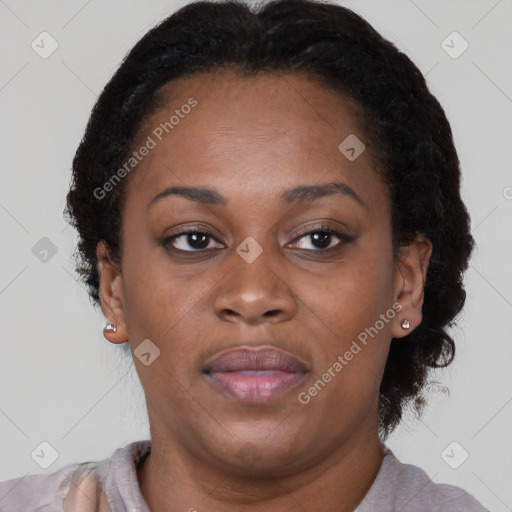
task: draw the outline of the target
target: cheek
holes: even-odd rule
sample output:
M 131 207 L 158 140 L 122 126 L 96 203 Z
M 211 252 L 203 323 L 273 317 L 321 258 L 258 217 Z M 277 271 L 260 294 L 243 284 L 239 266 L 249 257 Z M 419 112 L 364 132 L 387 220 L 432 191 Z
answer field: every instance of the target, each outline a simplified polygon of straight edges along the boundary
M 123 268 L 124 314 L 132 352 L 143 339 L 150 339 L 160 350 L 159 358 L 149 372 L 135 360 L 141 381 L 150 386 L 150 378 L 165 379 L 165 389 L 173 388 L 178 382 L 190 387 L 194 384 L 195 373 L 190 370 L 196 368 L 198 355 L 204 350 L 204 337 L 212 333 L 203 326 L 215 321 L 212 311 L 211 294 L 218 288 L 219 274 L 214 267 L 204 271 L 199 271 L 191 266 L 172 264 L 163 249 L 140 243 L 131 247 L 127 247 L 123 255 Z
M 138 244 L 126 245 L 123 255 L 123 286 L 125 319 L 129 335 L 131 340 L 149 338 L 162 348 L 166 339 L 176 338 L 175 331 L 182 328 L 180 324 L 187 323 L 190 315 L 194 310 L 194 305 L 200 299 L 201 287 L 192 286 L 184 280 L 179 268 L 172 268 L 162 249 L 153 247 L 148 243 L 142 242 Z
M 171 402 L 175 404 L 173 411 L 185 411 L 189 406 L 190 394 L 182 392 L 185 389 L 191 389 L 189 370 L 194 364 L 192 346 L 197 348 L 198 328 L 198 312 L 205 293 L 205 283 L 184 282 L 178 271 L 171 271 L 170 265 L 164 261 L 158 250 L 146 251 L 140 248 L 128 249 L 124 252 L 123 271 L 124 313 L 133 360 L 144 391 L 153 408 L 157 410 Z M 146 339 L 151 340 L 160 351 L 158 357 L 148 366 L 141 363 L 134 352 L 140 343 Z M 181 412 L 174 415 L 181 416 Z
M 345 344 L 358 336 L 360 332 L 371 326 L 393 305 L 393 260 L 391 250 L 375 250 L 362 248 L 354 251 L 351 256 L 331 267 L 320 276 L 306 275 L 300 272 L 293 280 L 293 289 L 297 290 L 301 303 L 305 305 L 303 314 L 310 316 L 312 321 L 326 334 L 325 339 L 334 349 L 342 349 Z M 384 331 L 389 331 L 389 323 L 385 323 Z
M 296 283 L 307 306 L 303 312 L 303 325 L 308 335 L 315 332 L 322 347 L 314 351 L 315 376 L 304 391 L 307 395 L 302 395 L 312 408 L 331 412 L 324 416 L 324 421 L 333 422 L 332 428 L 336 428 L 336 422 L 351 421 L 364 415 L 375 405 L 389 347 L 392 321 L 396 314 L 393 308 L 393 260 L 391 246 L 386 250 L 377 250 L 378 243 L 357 251 L 357 257 L 349 258 L 337 265 L 330 274 L 321 280 L 302 277 Z M 387 247 L 383 240 L 381 247 Z

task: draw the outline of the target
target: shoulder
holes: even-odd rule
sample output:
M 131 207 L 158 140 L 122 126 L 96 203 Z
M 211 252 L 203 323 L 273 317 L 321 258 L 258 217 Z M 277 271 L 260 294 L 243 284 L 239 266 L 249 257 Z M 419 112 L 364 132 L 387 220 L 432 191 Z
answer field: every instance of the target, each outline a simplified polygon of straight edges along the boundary
M 0 482 L 0 510 L 8 512 L 26 512 L 30 510 L 37 510 L 43 512 L 62 512 L 62 507 L 63 501 L 70 488 L 72 476 L 79 466 L 79 464 L 73 464 L 64 467 L 51 474 L 45 475 L 40 474 L 34 475 L 27 475 L 2 482 Z
M 386 509 L 391 511 L 424 512 L 459 512 L 463 510 L 467 512 L 489 512 L 473 496 L 463 489 L 457 486 L 446 484 L 435 484 L 422 469 L 414 465 L 401 463 L 389 448 L 385 448 L 385 456 L 380 470 L 372 486 L 366 496 L 358 507 L 356 512 L 368 512 Z
M 133 493 L 135 462 L 150 449 L 150 441 L 138 441 L 116 450 L 112 456 L 97 462 L 87 462 L 66 465 L 53 473 L 46 475 L 39 474 L 29 475 L 0 482 L 0 512 L 26 512 L 30 511 L 45 512 L 56 512 L 98 510 L 98 508 L 92 507 L 90 497 L 94 497 L 96 507 L 106 503 L 106 494 L 117 504 Z M 129 490 L 123 489 L 123 485 L 118 485 L 120 479 L 128 481 L 124 484 Z M 99 510 L 106 510 L 101 506 Z

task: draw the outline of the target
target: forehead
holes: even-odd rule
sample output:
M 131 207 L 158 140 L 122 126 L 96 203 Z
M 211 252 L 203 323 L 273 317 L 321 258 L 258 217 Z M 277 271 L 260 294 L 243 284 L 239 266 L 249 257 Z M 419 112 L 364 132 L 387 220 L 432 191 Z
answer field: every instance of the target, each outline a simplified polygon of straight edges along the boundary
M 161 91 L 161 101 L 158 108 L 147 118 L 134 149 L 151 139 L 153 147 L 138 164 L 130 180 L 127 192 L 127 203 L 130 196 L 136 195 L 139 200 L 150 201 L 153 196 L 169 185 L 208 185 L 223 188 L 226 194 L 251 192 L 271 194 L 298 183 L 312 183 L 342 178 L 352 186 L 364 189 L 379 181 L 369 151 L 365 151 L 355 160 L 350 161 L 338 146 L 352 136 L 369 145 L 359 125 L 359 109 L 356 103 L 305 75 L 278 73 L 262 73 L 251 76 L 243 76 L 229 69 L 178 79 L 168 84 Z

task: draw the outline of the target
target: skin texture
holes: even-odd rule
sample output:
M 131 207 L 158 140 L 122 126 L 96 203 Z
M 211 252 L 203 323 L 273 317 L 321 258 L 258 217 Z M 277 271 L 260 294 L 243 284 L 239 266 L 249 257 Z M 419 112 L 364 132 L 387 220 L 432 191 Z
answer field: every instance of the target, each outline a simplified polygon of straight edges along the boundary
M 142 493 L 153 512 L 196 509 L 202 511 L 272 511 L 293 510 L 352 511 L 363 498 L 377 475 L 383 456 L 377 432 L 378 391 L 391 339 L 408 334 L 400 325 L 407 318 L 412 330 L 420 323 L 425 278 L 432 245 L 421 235 L 394 258 L 391 237 L 391 209 L 388 188 L 378 177 L 365 134 L 358 128 L 354 103 L 301 74 L 263 74 L 247 78 L 228 70 L 176 80 L 165 88 L 166 106 L 155 111 L 140 134 L 141 142 L 192 96 L 199 103 L 142 160 L 129 178 L 122 214 L 122 265 L 113 262 L 104 243 L 99 244 L 101 306 L 107 319 L 119 328 L 105 335 L 113 344 L 129 341 L 132 352 L 146 338 L 159 347 L 161 355 L 148 367 L 133 357 L 145 393 L 151 430 L 152 451 L 138 473 Z M 212 388 L 200 371 L 210 356 L 238 346 L 279 348 L 304 362 L 310 372 L 296 387 L 264 404 L 244 404 Z M 347 351 L 360 332 L 371 326 L 397 302 L 403 309 L 305 406 L 298 401 L 298 393 L 306 390 Z M 346 194 L 333 194 L 293 205 L 281 200 L 282 191 L 300 185 L 317 185 L 340 181 L 352 188 L 364 204 Z M 148 206 L 154 197 L 169 186 L 200 186 L 215 189 L 227 199 L 224 205 L 203 204 L 174 194 Z M 188 244 L 186 235 L 164 247 L 164 238 L 193 226 L 210 230 L 215 238 L 206 239 L 203 252 Z M 355 161 L 349 161 L 337 147 L 350 134 L 356 134 L 368 147 Z M 303 231 L 318 232 L 320 226 L 329 226 L 354 239 L 345 243 L 333 235 L 322 247 Z M 251 264 L 242 259 L 235 249 L 250 235 L 264 250 Z

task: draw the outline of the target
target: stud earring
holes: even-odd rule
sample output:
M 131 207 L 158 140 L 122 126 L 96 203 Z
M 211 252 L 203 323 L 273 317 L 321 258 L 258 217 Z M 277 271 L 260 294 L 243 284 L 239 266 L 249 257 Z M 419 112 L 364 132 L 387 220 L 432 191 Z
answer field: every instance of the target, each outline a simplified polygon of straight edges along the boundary
M 410 328 L 410 324 L 408 320 L 407 319 L 403 320 L 403 321 L 401 325 L 402 329 L 406 330 Z
M 114 334 L 117 330 L 117 327 L 110 322 L 107 322 L 109 323 L 105 326 L 104 330 L 108 332 L 113 332 Z

